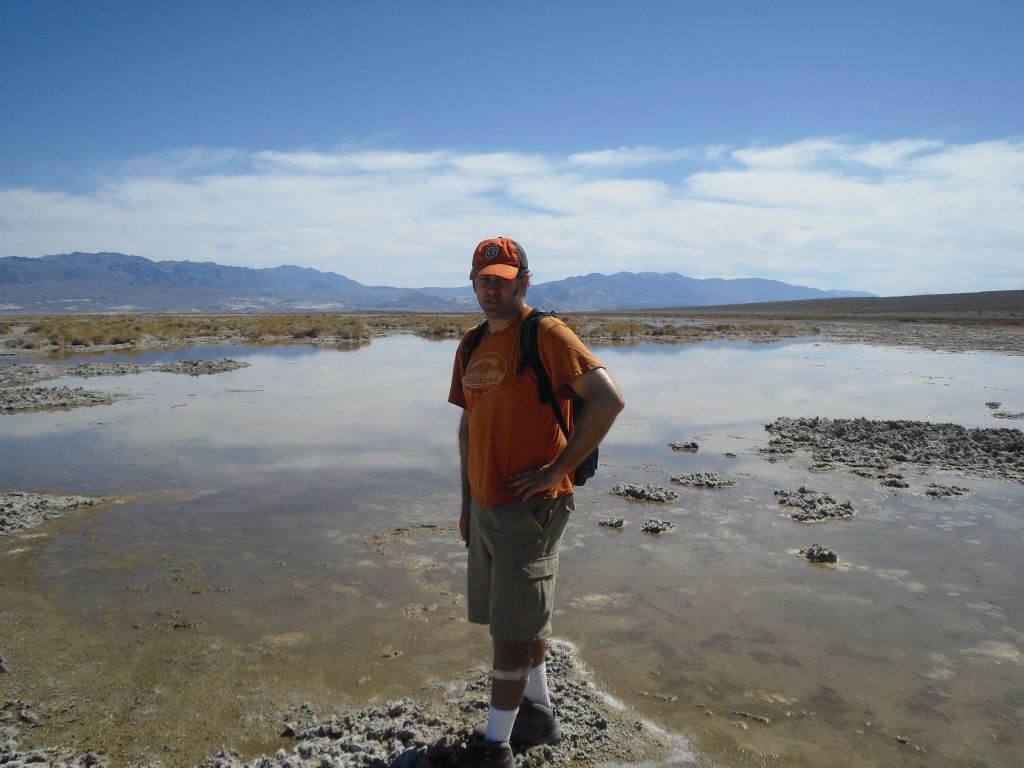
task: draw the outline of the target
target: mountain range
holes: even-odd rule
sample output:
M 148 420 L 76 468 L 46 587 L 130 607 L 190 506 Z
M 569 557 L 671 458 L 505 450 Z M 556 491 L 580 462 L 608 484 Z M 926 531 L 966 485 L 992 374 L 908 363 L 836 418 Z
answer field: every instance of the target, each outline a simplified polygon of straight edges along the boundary
M 384 286 L 367 286 L 339 274 L 295 266 L 252 268 L 186 261 L 152 261 L 143 257 L 116 253 L 73 253 L 30 258 L 13 256 L 0 259 L 0 313 L 38 314 L 104 312 L 195 312 L 404 311 L 444 312 L 475 311 L 477 306 L 471 286 L 410 289 Z M 865 297 L 873 294 L 854 291 L 827 291 L 765 279 L 695 279 L 675 273 L 618 273 L 610 275 L 593 273 L 529 286 L 530 304 L 560 311 L 587 311 L 719 305 L 839 297 Z

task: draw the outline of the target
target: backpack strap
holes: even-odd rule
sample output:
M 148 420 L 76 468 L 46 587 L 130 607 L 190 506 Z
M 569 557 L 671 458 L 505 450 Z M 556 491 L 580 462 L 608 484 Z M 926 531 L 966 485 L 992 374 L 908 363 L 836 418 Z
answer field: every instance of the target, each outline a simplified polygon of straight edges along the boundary
M 540 401 L 550 405 L 561 430 L 565 436 L 569 438 L 569 431 L 548 375 L 539 354 L 539 346 L 537 340 L 540 320 L 545 317 L 555 316 L 555 312 L 544 312 L 534 309 L 524 319 L 520 336 L 520 361 L 517 367 L 517 374 L 522 374 L 527 367 L 534 371 L 540 396 Z
M 462 349 L 462 367 L 465 372 L 471 355 L 479 345 L 482 339 L 486 334 L 488 330 L 488 324 L 486 319 L 469 332 L 465 338 Z

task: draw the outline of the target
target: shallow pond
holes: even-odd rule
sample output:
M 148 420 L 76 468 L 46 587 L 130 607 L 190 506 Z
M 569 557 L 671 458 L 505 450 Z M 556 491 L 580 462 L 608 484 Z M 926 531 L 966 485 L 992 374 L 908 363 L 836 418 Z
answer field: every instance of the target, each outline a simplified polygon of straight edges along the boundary
M 763 426 L 781 416 L 918 420 L 1004 428 L 1020 424 L 994 419 L 986 401 L 1024 411 L 1024 360 L 996 355 L 935 353 L 804 341 L 764 344 L 643 345 L 595 350 L 620 386 L 629 405 L 603 445 L 600 473 L 578 492 L 577 513 L 564 541 L 555 632 L 576 644 L 599 683 L 645 718 L 690 737 L 697 752 L 725 766 L 1018 766 L 1024 722 L 1024 485 L 905 469 L 910 489 L 892 489 L 845 471 L 813 472 L 806 453 L 772 464 L 759 453 L 770 439 Z M 420 686 L 488 660 L 486 633 L 463 622 L 464 549 L 451 529 L 458 511 L 457 409 L 445 402 L 455 344 L 394 335 L 358 349 L 213 347 L 135 355 L 134 363 L 229 356 L 251 365 L 230 373 L 195 378 L 161 373 L 55 382 L 123 394 L 110 406 L 0 417 L 0 488 L 122 495 L 128 500 L 100 514 L 83 515 L 49 540 L 39 559 L 38 582 L 90 632 L 129 635 L 183 627 L 221 647 L 274 649 L 284 684 L 352 701 L 419 694 Z M 777 503 L 772 491 L 804 486 L 853 502 L 854 518 L 815 525 L 794 523 Z M 670 504 L 632 503 L 607 493 L 614 484 L 636 482 L 672 487 L 680 497 Z M 737 481 L 731 489 L 707 490 L 674 486 L 670 476 L 707 470 Z M 814 542 L 839 553 L 837 566 L 813 566 L 795 554 Z M 970 487 L 961 499 L 930 499 L 922 491 L 928 481 Z M 673 521 L 677 528 L 657 538 L 639 530 L 650 517 Z M 695 454 L 671 451 L 673 441 L 697 441 Z M 598 525 L 608 515 L 627 519 L 621 531 Z M 399 526 L 414 526 L 410 533 L 380 537 Z

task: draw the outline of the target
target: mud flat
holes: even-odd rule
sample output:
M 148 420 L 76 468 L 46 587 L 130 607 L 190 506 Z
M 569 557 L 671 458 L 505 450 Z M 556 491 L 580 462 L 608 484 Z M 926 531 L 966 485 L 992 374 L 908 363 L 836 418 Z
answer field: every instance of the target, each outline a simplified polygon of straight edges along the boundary
M 749 324 L 755 320 L 787 326 L 785 336 L 815 335 L 832 342 L 894 346 L 952 352 L 976 351 L 1017 355 L 1024 355 L 1024 290 L 917 296 L 862 298 L 845 298 L 683 308 L 653 312 L 637 312 L 636 316 L 670 322 L 688 321 L 707 324 Z
M 414 768 L 472 766 L 469 749 L 474 724 L 486 718 L 490 682 L 488 669 L 476 669 L 455 680 L 430 686 L 421 699 L 405 698 L 353 711 L 320 717 L 309 705 L 301 707 L 280 729 L 293 744 L 272 754 L 246 761 L 229 745 L 200 763 L 203 768 L 360 768 L 367 766 Z M 517 754 L 518 766 L 555 766 L 612 762 L 639 763 L 659 759 L 672 751 L 689 750 L 687 742 L 639 720 L 600 691 L 582 665 L 573 646 L 555 640 L 549 644 L 548 661 L 552 701 L 562 726 L 563 740 L 559 745 L 538 747 Z M 104 755 L 77 751 L 68 745 L 19 749 L 21 731 L 40 720 L 30 703 L 9 700 L 0 712 L 0 765 L 21 768 L 43 764 L 64 764 L 74 768 L 110 765 Z M 160 754 L 152 756 L 155 765 L 160 762 Z
M 681 314 L 702 317 L 747 317 L 821 320 L 917 321 L 926 320 L 956 323 L 1024 322 L 1024 290 L 1008 290 L 964 293 L 885 297 L 865 297 L 799 300 L 682 308 L 674 311 Z
M 37 765 L 94 766 L 147 766 L 223 768 L 316 768 L 472 766 L 469 749 L 473 726 L 486 718 L 490 681 L 489 665 L 400 684 L 397 697 L 367 695 L 356 703 L 332 694 L 324 699 L 317 677 L 322 670 L 299 652 L 292 656 L 272 639 L 239 643 L 211 634 L 184 616 L 157 614 L 164 619 L 150 627 L 143 616 L 132 617 L 132 636 L 124 639 L 101 630 L 80 632 L 82 618 L 68 615 L 39 586 L 34 564 L 45 535 L 19 533 L 12 536 L 0 582 L 13 598 L 0 613 L 0 625 L 11 630 L 0 645 L 0 765 L 21 768 Z M 647 722 L 603 692 L 571 644 L 552 639 L 548 651 L 549 686 L 564 738 L 559 745 L 516 752 L 519 768 L 603 764 L 660 764 L 668 755 L 692 757 L 690 741 Z M 427 524 L 384 531 L 363 543 L 414 574 L 431 567 L 415 553 L 421 538 L 454 534 L 451 526 Z M 361 673 L 375 675 L 405 654 L 393 646 L 377 646 L 352 663 Z M 96 676 L 93 662 L 97 654 L 115 655 L 118 669 Z M 165 552 L 175 585 L 196 575 Z M 109 567 L 133 567 L 130 561 L 118 557 Z M 182 676 L 168 686 L 168 670 Z
M 118 397 L 109 393 L 77 387 L 42 387 L 26 386 L 37 382 L 66 377 L 85 378 L 132 375 L 148 372 L 161 372 L 195 376 L 216 374 L 248 367 L 248 363 L 227 359 L 215 360 L 186 360 L 150 365 L 112 362 L 64 365 L 48 364 L 12 364 L 0 366 L 0 413 L 9 413 L 48 410 L 60 410 L 86 406 L 111 404 Z
M 218 360 L 182 360 L 170 363 L 148 364 L 139 364 L 119 362 L 83 363 L 65 365 L 51 364 L 12 364 L 0 366 L 0 387 L 20 386 L 58 378 L 86 378 L 130 375 L 148 372 L 160 372 L 182 374 L 195 376 L 216 374 L 248 367 L 248 363 L 225 358 Z
M 898 420 L 884 421 L 861 419 L 791 418 L 782 417 L 765 427 L 774 436 L 763 451 L 767 458 L 774 459 L 794 454 L 798 450 L 810 451 L 816 463 L 814 469 L 827 469 L 840 467 L 865 468 L 882 471 L 901 465 L 955 472 L 1024 483 L 1024 432 L 1018 429 L 998 428 L 967 428 L 960 425 Z
M 194 554 L 183 546 L 180 552 L 171 551 L 171 546 L 131 542 L 108 554 L 97 552 L 95 559 L 104 572 L 129 574 L 103 581 L 126 590 L 124 614 L 69 616 L 76 603 L 68 599 L 47 601 L 31 568 L 49 580 L 44 586 L 60 589 L 70 580 L 58 562 L 44 554 L 36 567 L 28 554 L 14 554 L 14 548 L 43 547 L 33 533 L 2 540 L 6 550 L 3 580 L 4 597 L 0 601 L 0 654 L 5 671 L 0 674 L 0 764 L 75 764 L 100 764 L 101 756 L 112 765 L 137 765 L 160 764 L 170 768 L 198 765 L 278 765 L 291 764 L 346 765 L 359 758 L 359 765 L 414 765 L 425 759 L 427 763 L 456 765 L 463 760 L 467 728 L 484 717 L 486 674 L 479 670 L 461 671 L 485 657 L 484 651 L 464 655 L 464 650 L 475 638 L 463 630 L 458 602 L 439 599 L 440 590 L 452 588 L 446 578 L 449 567 L 416 571 L 417 577 L 387 583 L 401 595 L 385 617 L 368 611 L 354 618 L 352 625 L 369 623 L 367 615 L 388 624 L 387 634 L 361 633 L 343 649 L 333 638 L 323 645 L 318 637 L 306 642 L 291 636 L 300 634 L 302 621 L 285 610 L 280 636 L 255 632 L 250 636 L 233 636 L 209 620 L 222 608 L 219 602 L 233 582 L 216 577 L 200 580 L 201 571 L 187 561 Z M 697 738 L 717 755 L 728 752 L 733 742 L 726 733 L 745 733 L 739 726 L 749 721 L 752 733 L 763 729 L 766 742 L 787 756 L 800 755 L 809 766 L 817 752 L 832 759 L 851 746 L 850 763 L 869 764 L 870 756 L 853 754 L 862 740 L 834 736 L 846 727 L 855 728 L 862 699 L 855 685 L 843 684 L 837 693 L 826 687 L 827 696 L 815 696 L 812 684 L 805 691 L 791 681 L 823 671 L 823 680 L 836 671 L 837 679 L 851 674 L 842 661 L 847 654 L 841 646 L 820 665 L 812 644 L 782 648 L 788 637 L 784 623 L 775 624 L 757 612 L 754 599 L 748 601 L 752 628 L 759 623 L 777 638 L 775 647 L 766 649 L 768 641 L 732 637 L 717 641 L 718 632 L 735 632 L 732 614 L 724 623 L 714 616 L 714 601 L 709 601 L 708 635 L 675 636 L 679 598 L 666 596 L 664 604 L 675 622 L 651 637 L 669 648 L 686 648 L 686 659 L 699 662 L 677 674 L 675 663 L 657 667 L 641 656 L 626 671 L 659 672 L 658 688 L 680 694 L 678 706 L 660 711 L 630 699 L 630 703 L 654 718 L 664 718 L 677 731 L 702 734 L 700 722 L 708 722 L 711 729 Z M 744 518 L 759 526 L 758 512 L 733 519 L 703 509 L 694 502 L 695 515 L 671 517 L 684 523 L 655 544 L 642 539 L 652 556 L 663 557 L 676 545 L 693 550 L 706 548 L 709 557 L 733 547 L 732 533 L 743 534 Z M 616 762 L 616 758 L 601 758 L 618 748 L 627 755 L 622 762 L 658 764 L 657 749 L 672 741 L 653 729 L 633 733 L 634 719 L 626 715 L 617 720 L 614 706 L 600 711 L 608 726 L 602 730 L 598 719 L 586 727 L 596 734 L 605 733 L 612 739 L 607 753 L 597 749 L 594 758 L 575 760 L 576 764 Z M 786 719 L 788 704 L 772 704 L 771 719 L 773 733 L 767 733 L 767 720 L 748 714 L 754 707 L 739 697 L 748 689 L 769 688 L 758 680 L 775 678 L 774 671 L 757 678 L 763 663 L 783 666 L 784 693 L 807 703 L 807 712 L 819 712 L 821 726 L 800 718 Z M 331 592 L 336 601 L 327 611 L 348 611 L 347 605 L 371 605 L 361 597 L 383 591 L 376 576 L 368 577 L 365 586 L 341 571 L 328 582 L 319 582 L 318 563 L 309 562 L 307 582 L 297 575 L 287 587 L 298 591 L 287 596 Z M 714 498 L 737 505 L 743 515 L 754 505 L 764 506 L 774 484 L 763 486 L 748 474 L 739 474 L 750 495 L 769 489 L 757 500 L 742 503 L 732 492 L 673 488 L 689 495 L 688 501 Z M 703 700 L 732 668 L 754 675 L 713 694 L 724 703 L 715 710 L 733 714 L 743 722 L 725 723 L 726 717 L 712 720 L 709 713 L 693 713 L 689 705 Z M 987 691 L 997 688 L 990 698 L 999 702 L 999 736 L 1011 745 L 995 747 L 1005 753 L 1020 736 L 1014 735 L 1012 697 L 980 675 L 978 688 Z M 602 659 L 602 649 L 596 642 L 589 648 L 581 646 L 614 691 L 628 691 L 631 681 L 612 667 L 617 660 Z M 429 614 L 433 623 L 402 613 L 402 602 L 411 590 L 421 604 L 440 603 L 442 609 Z M 451 633 L 461 656 L 454 662 L 438 653 L 433 656 L 423 652 Z M 62 550 L 91 553 L 95 547 L 109 543 L 101 539 L 93 546 L 89 526 L 71 528 L 77 540 L 90 542 L 90 548 L 76 547 Z M 615 532 L 603 530 L 601 542 L 612 541 L 607 551 L 626 553 L 631 531 L 616 540 Z M 800 535 L 798 546 L 805 547 L 810 541 L 808 530 L 783 519 L 784 539 Z M 841 572 L 814 568 L 799 560 L 790 570 L 825 579 Z M 876 581 L 886 590 L 893 581 L 875 579 L 872 571 L 850 570 L 849 577 L 860 577 L 869 590 Z M 868 517 L 861 523 L 826 523 L 826 528 L 815 529 L 815 535 L 829 535 L 839 527 L 867 529 Z M 792 430 L 793 451 L 814 451 L 814 441 L 796 439 L 807 430 L 801 427 Z M 627 500 L 608 499 L 604 505 L 595 507 L 595 514 L 617 511 L 627 503 L 634 513 L 638 509 Z M 573 761 L 571 748 L 588 749 L 568 741 L 565 752 L 542 755 L 545 762 Z M 959 703 L 966 687 L 976 681 L 970 677 L 961 689 L 940 687 L 937 692 Z M 581 697 L 570 689 L 557 689 L 554 697 L 561 708 Z M 954 479 L 957 484 L 932 488 L 938 494 L 953 496 L 967 491 L 958 487 L 973 484 Z M 850 603 L 849 610 L 864 626 L 874 615 L 859 603 Z M 959 728 L 961 713 L 950 704 L 950 715 L 944 710 L 934 716 Z M 580 611 L 593 629 L 602 631 L 619 617 L 597 620 Z M 853 431 L 834 435 L 836 446 L 850 451 Z M 857 468 L 831 456 L 821 462 L 823 468 Z M 420 687 L 424 679 L 440 668 L 439 657 L 445 666 L 435 678 L 447 682 Z M 834 543 L 843 545 L 842 555 L 856 561 L 855 551 L 849 544 L 851 536 Z M 647 448 L 652 456 L 669 452 L 664 443 L 667 436 Z M 872 722 L 903 722 L 904 717 L 887 711 Z M 879 339 L 906 329 L 894 324 L 881 326 Z M 375 663 L 389 666 L 383 671 L 375 667 L 372 680 L 363 684 L 361 676 Z M 567 709 L 562 712 L 563 720 L 583 721 L 587 715 Z M 905 464 L 892 447 L 893 456 L 882 456 L 884 466 Z M 630 756 L 632 739 L 638 740 L 637 752 L 650 749 L 651 758 Z M 868 461 L 861 469 L 883 477 L 889 474 Z M 329 664 L 337 664 L 340 671 L 331 670 L 332 677 L 326 680 L 316 677 Z M 720 449 L 710 434 L 704 453 L 714 456 Z M 938 762 L 953 760 L 936 747 L 931 756 Z M 949 514 L 971 516 L 970 505 L 963 505 Z M 818 321 L 796 321 L 809 332 L 819 326 Z M 381 650 L 400 654 L 404 650 L 404 659 L 384 659 Z M 623 473 L 615 482 L 641 479 L 640 475 Z M 667 694 L 650 694 L 651 700 L 659 701 L 670 702 Z M 951 460 L 965 466 L 973 463 L 953 453 Z M 763 753 L 766 764 L 787 762 L 786 756 L 776 760 Z M 903 765 L 898 761 L 877 759 L 874 765 Z M 688 565 L 669 572 L 685 575 L 693 574 Z M 644 518 L 633 514 L 629 525 L 638 528 Z M 867 333 L 873 323 L 849 323 Z M 690 466 L 697 457 L 672 455 Z M 989 758 L 983 743 L 976 758 L 983 761 Z M 356 697 L 356 703 L 345 702 L 336 691 Z M 315 615 L 306 624 L 319 625 L 324 614 Z M 927 339 L 923 332 L 912 331 L 907 338 Z M 935 329 L 950 328 L 959 335 L 961 326 L 936 325 Z M 881 448 L 865 435 L 864 440 L 881 455 Z M 785 541 L 776 548 L 779 552 L 798 542 Z M 409 563 L 424 559 L 411 549 Z M 944 502 L 920 501 L 946 508 L 955 506 Z M 893 661 L 893 673 L 901 669 L 905 661 Z M 639 510 L 656 512 L 650 501 Z M 266 582 L 275 587 L 290 576 Z M 1003 656 L 1001 660 L 1015 663 L 1019 656 Z M 538 756 L 519 755 L 524 764 Z M 206 566 L 205 552 L 194 559 Z M 265 762 L 257 762 L 255 755 L 268 754 Z M 931 689 L 939 687 L 932 678 L 926 678 Z M 873 565 L 886 566 L 881 554 Z M 315 703 L 307 709 L 298 705 L 308 700 Z M 603 593 L 594 596 L 612 600 L 615 596 Z M 931 609 L 937 600 L 920 601 Z M 975 399 L 980 403 L 992 395 L 986 393 Z M 1003 477 L 1001 464 L 997 464 L 996 477 Z M 301 498 L 302 488 L 288 490 Z M 291 734 L 284 740 L 277 739 L 283 731 Z M 768 577 L 775 579 L 780 573 L 776 568 Z M 146 589 L 152 590 L 152 600 L 146 600 Z M 646 615 L 654 617 L 660 603 Z M 372 697 L 377 690 L 383 691 L 375 702 Z M 91 746 L 99 755 L 83 752 Z M 1012 410 L 1019 410 L 1019 403 L 1010 402 Z M 51 524 L 57 528 L 68 524 L 57 521 Z M 303 560 L 313 561 L 303 549 Z M 948 652 L 942 645 L 931 650 Z M 760 764 L 751 758 L 744 765 Z M 1001 765 L 1016 765 L 1012 758 Z M 266 594 L 261 583 L 255 590 Z M 21 483 L 21 487 L 35 487 L 32 483 Z M 746 467 L 737 462 L 737 473 Z M 977 708 L 986 706 L 982 696 Z M 854 497 L 859 509 L 862 497 Z M 227 751 L 216 753 L 223 743 Z M 841 714 L 848 705 L 849 717 Z M 827 406 L 817 412 L 830 413 Z M 560 672 L 552 678 L 569 676 Z M 694 612 L 702 606 L 695 601 Z M 764 445 L 764 435 L 756 444 Z M 674 663 L 679 657 L 666 657 Z
M 22 387 L 0 389 L 0 413 L 8 413 L 50 410 L 64 410 L 72 408 L 99 405 L 109 405 L 118 398 L 114 395 L 100 391 L 90 390 L 80 387 L 68 387 Z

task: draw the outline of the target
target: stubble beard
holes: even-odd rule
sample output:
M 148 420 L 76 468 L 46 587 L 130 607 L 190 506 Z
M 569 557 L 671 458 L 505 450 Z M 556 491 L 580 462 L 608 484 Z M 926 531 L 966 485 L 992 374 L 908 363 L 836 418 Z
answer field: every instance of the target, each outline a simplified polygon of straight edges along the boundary
M 497 305 L 488 305 L 481 303 L 481 308 L 487 318 L 497 320 L 513 320 L 520 314 L 525 303 L 526 287 L 518 283 L 507 301 L 502 301 Z

